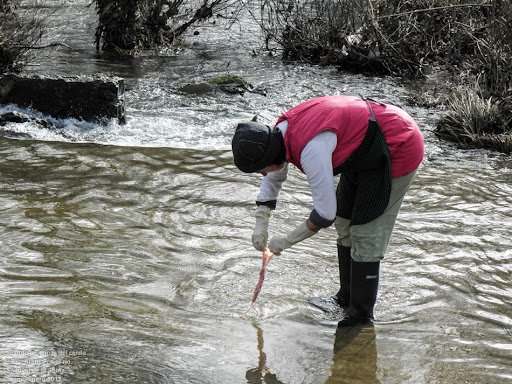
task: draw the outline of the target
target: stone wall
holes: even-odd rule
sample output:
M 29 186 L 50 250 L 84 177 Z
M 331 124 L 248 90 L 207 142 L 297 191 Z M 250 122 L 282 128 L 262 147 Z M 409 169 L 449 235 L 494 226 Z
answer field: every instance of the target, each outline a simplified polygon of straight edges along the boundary
M 21 76 L 13 74 L 7 74 L 0 77 L 0 104 L 15 104 L 21 107 L 28 107 L 57 118 L 75 118 L 93 122 L 98 122 L 116 117 L 121 124 L 125 122 L 124 91 L 124 80 L 119 78 L 88 78 L 82 77 L 66 78 L 62 77 L 56 78 L 45 78 L 37 76 Z

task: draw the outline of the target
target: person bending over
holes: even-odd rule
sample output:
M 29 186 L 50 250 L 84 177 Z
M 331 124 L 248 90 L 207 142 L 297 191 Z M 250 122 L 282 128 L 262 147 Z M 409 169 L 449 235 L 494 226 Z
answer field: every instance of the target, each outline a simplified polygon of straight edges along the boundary
M 331 299 L 338 305 L 346 309 L 345 317 L 339 322 L 340 327 L 373 322 L 378 288 L 380 263 L 383 258 L 404 196 L 415 176 L 424 156 L 423 136 L 413 118 L 398 106 L 377 102 L 371 99 L 351 96 L 327 96 L 307 100 L 281 115 L 273 128 L 256 122 L 242 122 L 238 124 L 232 139 L 232 150 L 236 167 L 244 173 L 258 172 L 264 176 L 256 200 L 255 225 L 251 241 L 256 249 L 262 251 L 267 247 L 276 255 L 334 223 L 337 233 L 337 243 L 340 289 Z M 306 175 L 313 201 L 313 208 L 308 218 L 286 235 L 272 237 L 268 242 L 268 230 L 271 213 L 276 207 L 278 195 L 287 177 L 290 162 Z M 334 175 L 339 175 L 339 184 L 334 189 Z

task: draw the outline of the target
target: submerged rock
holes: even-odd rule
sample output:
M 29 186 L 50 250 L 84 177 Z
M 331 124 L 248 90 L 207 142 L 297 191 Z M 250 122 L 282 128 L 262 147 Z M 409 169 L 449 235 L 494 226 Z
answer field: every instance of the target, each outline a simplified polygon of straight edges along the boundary
M 0 115 L 0 126 L 4 126 L 8 123 L 28 123 L 26 122 L 34 123 L 42 127 L 47 128 L 51 128 L 52 124 L 45 120 L 41 119 L 34 118 L 19 112 L 13 112 L 7 112 Z
M 180 92 L 197 95 L 204 95 L 217 92 L 218 91 L 230 94 L 235 94 L 242 95 L 247 92 L 254 93 L 266 96 L 266 90 L 261 87 L 255 87 L 240 76 L 231 74 L 226 74 L 214 77 L 213 77 L 204 82 L 189 84 L 187 84 L 179 88 Z
M 207 83 L 194 83 L 192 84 L 187 84 L 179 88 L 179 91 L 183 93 L 197 95 L 203 95 L 207 94 L 212 93 L 216 90 L 214 86 Z
M 35 124 L 41 128 L 51 129 L 53 126 L 51 123 L 45 120 L 32 117 L 19 112 L 12 111 L 0 114 L 0 136 L 4 137 L 22 139 L 32 139 L 31 135 L 25 132 L 19 132 L 15 130 L 5 127 L 10 123 L 18 124 L 27 123 Z

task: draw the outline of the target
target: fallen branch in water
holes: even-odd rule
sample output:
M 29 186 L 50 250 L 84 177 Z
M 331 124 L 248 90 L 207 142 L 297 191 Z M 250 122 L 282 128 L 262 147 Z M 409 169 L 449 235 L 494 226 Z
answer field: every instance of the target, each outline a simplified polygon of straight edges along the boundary
M 58 46 L 62 46 L 71 50 L 78 50 L 74 48 L 73 48 L 66 44 L 61 42 L 55 42 L 40 46 L 22 46 L 18 45 L 14 46 L 15 48 L 22 49 L 33 49 L 37 50 L 40 49 L 44 49 L 53 47 Z
M 491 7 L 491 4 L 483 4 L 456 4 L 452 5 L 435 7 L 422 9 L 417 9 L 409 11 L 392 14 L 379 16 L 377 19 L 381 19 L 394 17 L 408 15 L 425 12 L 430 12 L 440 10 L 445 10 L 457 8 L 468 7 Z

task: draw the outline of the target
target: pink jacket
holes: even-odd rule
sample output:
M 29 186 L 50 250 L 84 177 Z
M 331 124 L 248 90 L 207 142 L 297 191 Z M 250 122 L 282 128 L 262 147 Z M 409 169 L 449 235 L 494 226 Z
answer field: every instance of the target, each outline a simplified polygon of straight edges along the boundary
M 287 154 L 287 160 L 302 170 L 300 163 L 301 153 L 306 144 L 318 133 L 328 130 L 334 131 L 337 136 L 337 145 L 332 157 L 333 169 L 344 163 L 358 147 L 366 134 L 370 117 L 370 112 L 365 101 L 359 97 L 347 96 L 326 96 L 305 101 L 283 114 L 278 120 L 276 125 L 284 120 L 288 120 L 288 128 L 284 137 Z M 417 169 L 423 159 L 424 153 L 423 137 L 419 128 L 411 116 L 399 107 L 388 104 L 383 105 L 370 101 L 376 119 L 382 131 L 390 150 L 392 178 L 401 177 Z

